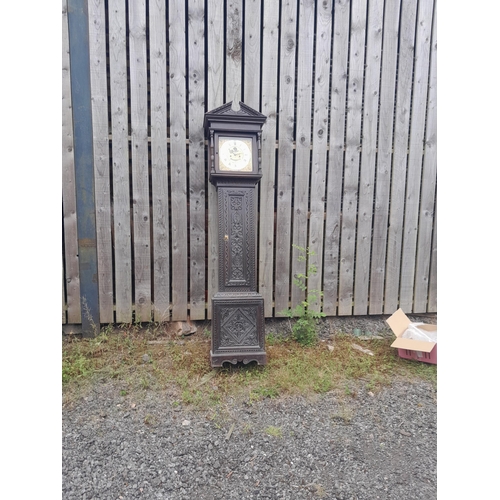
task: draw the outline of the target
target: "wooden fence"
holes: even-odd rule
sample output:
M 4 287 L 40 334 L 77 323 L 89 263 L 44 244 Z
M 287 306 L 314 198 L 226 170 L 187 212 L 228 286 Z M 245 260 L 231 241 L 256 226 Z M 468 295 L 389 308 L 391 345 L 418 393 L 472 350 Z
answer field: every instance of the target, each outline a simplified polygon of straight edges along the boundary
M 82 218 L 77 201 L 84 198 L 77 173 L 76 124 L 87 107 L 90 113 L 91 154 L 97 274 L 92 277 L 98 292 L 99 323 L 211 319 L 210 299 L 217 286 L 217 230 L 216 191 L 208 181 L 203 122 L 205 112 L 237 99 L 268 116 L 263 130 L 262 153 L 263 176 L 259 188 L 258 250 L 258 289 L 265 299 L 265 317 L 282 316 L 282 311 L 304 299 L 292 278 L 306 269 L 294 245 L 311 249 L 318 272 L 309 279 L 310 288 L 323 290 L 324 295 L 311 306 L 330 315 L 392 314 L 398 307 L 413 313 L 436 312 L 436 6 L 433 0 L 82 0 L 83 15 L 88 17 L 88 60 L 72 53 L 87 40 L 72 36 L 72 0 L 63 0 L 63 323 L 81 323 L 86 305 L 82 284 L 90 267 L 82 262 L 83 251 L 93 243 L 79 233 Z M 77 108 L 72 102 L 83 78 L 75 74 L 80 65 L 89 75 L 91 99 Z

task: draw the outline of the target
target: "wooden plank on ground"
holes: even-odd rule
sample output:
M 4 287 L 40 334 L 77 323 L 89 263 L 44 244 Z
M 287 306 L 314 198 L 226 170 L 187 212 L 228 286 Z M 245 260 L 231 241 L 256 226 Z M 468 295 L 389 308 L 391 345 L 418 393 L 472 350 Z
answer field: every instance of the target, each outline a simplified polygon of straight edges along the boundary
M 227 0 L 226 7 L 226 45 L 225 49 L 226 61 L 225 94 L 225 102 L 233 101 L 237 104 L 242 98 L 242 76 L 243 38 L 243 4 L 242 0 Z
M 399 51 L 396 113 L 394 135 L 394 146 L 388 236 L 386 277 L 384 307 L 384 314 L 392 314 L 399 306 L 399 291 L 401 267 L 401 257 L 403 233 L 407 163 L 408 159 L 408 145 L 410 118 L 413 68 L 415 45 L 415 26 L 417 6 L 416 0 L 406 0 L 402 5 L 401 25 Z
M 101 323 L 114 323 L 114 312 L 112 248 L 111 223 L 111 192 L 109 166 L 108 98 L 106 60 L 106 13 L 104 0 L 92 0 L 88 3 L 89 15 L 89 35 L 90 68 L 92 99 L 93 152 L 96 211 L 97 245 L 100 317 Z
M 75 180 L 73 140 L 73 127 L 69 49 L 69 42 L 67 8 L 67 1 L 63 0 L 62 5 L 62 183 L 63 205 L 64 246 L 65 262 L 65 274 L 67 318 L 68 323 L 81 323 L 80 286 L 78 255 Z
M 168 83 L 166 78 L 167 70 L 166 4 L 161 0 L 153 0 L 149 5 L 150 78 L 151 148 L 152 203 L 153 217 L 152 231 L 153 249 L 153 301 L 154 321 L 159 322 L 168 321 L 170 317 L 170 263 L 169 212 L 169 187 L 167 137 L 167 99 Z
M 124 3 L 119 0 L 109 0 L 109 50 L 111 109 L 112 156 L 113 202 L 115 282 L 115 314 L 117 323 L 130 323 L 132 319 L 132 272 L 131 249 L 130 197 L 129 184 L 128 113 L 127 73 L 126 44 L 126 15 Z
M 278 125 L 279 135 L 278 144 L 277 177 L 276 182 L 277 188 L 275 262 L 275 316 L 282 316 L 289 305 L 290 281 L 291 227 L 291 200 L 294 150 L 295 98 L 295 74 L 297 37 L 296 0 L 290 0 L 282 3 L 281 10 L 280 42 L 279 97 L 279 116 Z
M 405 211 L 401 267 L 401 274 L 399 307 L 408 312 L 415 312 L 414 307 L 415 272 L 419 218 L 422 167 L 424 150 L 424 138 L 428 84 L 430 47 L 432 27 L 433 4 L 432 0 L 421 0 L 419 3 L 415 45 L 414 78 L 412 99 L 411 122 L 407 176 L 407 184 L 405 198 Z
M 383 10 L 384 0 L 372 0 L 368 6 L 367 37 L 364 94 L 362 145 L 358 209 L 358 224 L 356 236 L 356 264 L 354 290 L 354 315 L 366 315 L 368 311 L 368 298 L 370 267 L 370 256 L 372 237 L 372 222 L 374 195 L 375 167 L 377 140 L 378 111 L 380 87 L 380 68 L 382 56 Z
M 366 17 L 366 0 L 356 0 L 352 2 L 351 11 L 350 49 L 348 83 L 348 105 L 346 131 L 346 149 L 344 167 L 344 177 L 341 234 L 341 255 L 339 277 L 339 315 L 351 315 L 353 311 L 353 302 L 355 263 L 355 252 L 357 221 L 358 186 L 360 163 L 361 127 L 363 88 Z
M 278 95 L 277 80 L 279 33 L 279 2 L 264 2 L 263 32 L 263 47 L 267 48 L 263 51 L 262 72 L 262 112 L 267 118 L 262 131 L 262 178 L 260 182 L 259 231 L 259 259 L 258 263 L 259 283 L 259 291 L 264 299 L 264 313 L 267 318 L 273 315 L 273 255 L 274 233 L 274 187 L 275 177 L 274 173 L 276 152 L 275 148 L 276 136 L 276 119 Z
M 424 153 L 421 187 L 421 195 L 418 228 L 418 241 L 416 263 L 414 301 L 414 312 L 432 312 L 428 309 L 431 279 L 430 273 L 433 224 L 435 216 L 434 208 L 435 204 L 437 165 L 437 53 L 436 16 L 434 12 L 432 32 L 432 40 L 430 58 L 431 58 L 428 93 L 427 98 L 427 118 L 425 134 Z M 436 310 L 434 298 L 432 313 Z M 435 288 L 432 293 L 435 298 Z
M 185 43 L 186 19 L 184 5 L 175 0 L 169 0 L 169 21 L 170 118 L 171 201 L 172 213 L 172 294 L 173 298 L 172 315 L 172 320 L 182 320 L 187 318 L 188 296 L 188 263 L 187 259 L 188 247 L 187 195 L 186 142 L 186 48 Z
M 244 29 L 244 63 L 243 67 L 244 79 L 244 103 L 257 110 L 260 110 L 260 95 L 261 91 L 260 86 L 261 58 L 261 0 L 246 0 L 245 4 Z
M 314 102 L 313 103 L 313 136 L 311 170 L 311 184 L 309 235 L 309 252 L 314 253 L 310 262 L 316 266 L 317 272 L 310 275 L 308 279 L 308 290 L 318 290 L 311 294 L 316 296 L 316 300 L 308 300 L 310 308 L 315 311 L 320 312 L 322 300 L 319 292 L 322 288 L 323 251 L 324 238 L 325 198 L 328 130 L 330 61 L 331 57 L 332 7 L 332 0 L 326 0 L 318 3 L 316 17 Z
M 208 26 L 207 39 L 207 79 L 208 83 L 206 101 L 208 110 L 212 110 L 224 104 L 223 86 L 224 82 L 224 3 L 219 0 L 208 0 L 206 14 Z M 218 210 L 216 189 L 212 184 L 208 182 L 208 275 L 207 279 L 208 293 L 208 303 L 207 318 L 211 320 L 212 314 L 211 298 L 218 290 Z
M 346 81 L 348 62 L 349 48 L 350 1 L 344 0 L 336 0 L 334 6 L 333 49 L 332 60 L 330 131 L 330 150 L 328 160 L 328 180 L 327 191 L 328 195 L 326 211 L 325 243 L 323 273 L 323 311 L 328 315 L 334 316 L 337 312 L 340 240 L 342 182 L 342 176 L 344 161 L 344 144 L 346 105 Z
M 205 221 L 205 197 L 206 187 L 205 164 L 205 149 L 203 124 L 204 118 L 204 97 L 205 80 L 204 61 L 205 57 L 204 44 L 204 0 L 192 0 L 188 7 L 188 49 L 189 71 L 188 89 L 189 95 L 189 192 L 190 262 L 190 319 L 195 320 L 205 319 L 206 300 L 205 271 L 205 240 L 206 236 Z
M 292 248 L 291 269 L 292 284 L 295 276 L 306 273 L 306 262 L 298 259 L 301 253 L 297 247 L 305 249 L 307 247 L 308 237 L 309 184 L 311 155 L 312 112 L 312 98 L 314 50 L 315 0 L 302 0 L 299 6 L 299 24 L 297 56 L 297 95 L 296 142 L 295 164 L 293 186 L 293 218 L 292 243 L 297 246 Z M 305 293 L 293 283 L 291 289 L 291 307 L 294 308 L 305 299 Z
M 397 54 L 398 49 L 400 0 L 389 0 L 385 1 L 383 36 L 383 52 L 381 76 L 377 164 L 376 171 L 375 202 L 373 220 L 372 252 L 371 259 L 369 302 L 369 314 L 382 314 L 383 310 L 386 261 L 386 251 L 392 156 L 394 104 L 396 84 Z

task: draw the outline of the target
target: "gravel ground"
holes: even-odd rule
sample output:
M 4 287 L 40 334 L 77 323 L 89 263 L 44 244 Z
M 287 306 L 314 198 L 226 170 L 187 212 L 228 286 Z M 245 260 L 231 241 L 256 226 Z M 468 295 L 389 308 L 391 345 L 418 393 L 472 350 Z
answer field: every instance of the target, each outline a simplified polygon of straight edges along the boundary
M 84 398 L 62 409 L 62 499 L 192 499 L 209 500 L 218 498 L 261 499 L 419 499 L 437 499 L 437 467 L 436 436 L 437 396 L 435 387 L 423 381 L 399 381 L 374 393 L 368 391 L 361 380 L 349 395 L 333 392 L 321 396 L 272 398 L 252 403 L 230 400 L 218 408 L 202 412 L 174 404 L 167 394 L 152 391 L 122 396 L 117 386 L 109 382 L 96 384 Z M 363 335 L 387 333 L 386 326 L 378 322 L 352 319 L 341 328 L 358 328 Z M 324 335 L 339 325 L 330 323 L 322 328 Z M 435 322 L 427 317 L 423 321 Z

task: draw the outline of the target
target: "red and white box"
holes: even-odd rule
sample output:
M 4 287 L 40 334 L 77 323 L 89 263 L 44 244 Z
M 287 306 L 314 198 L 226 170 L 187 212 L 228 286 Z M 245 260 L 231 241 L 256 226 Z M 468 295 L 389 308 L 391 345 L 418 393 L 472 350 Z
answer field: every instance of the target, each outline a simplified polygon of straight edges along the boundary
M 437 364 L 437 325 L 421 323 L 413 323 L 400 308 L 390 317 L 386 321 L 397 338 L 391 345 L 391 347 L 397 348 L 399 357 L 423 362 L 433 364 Z

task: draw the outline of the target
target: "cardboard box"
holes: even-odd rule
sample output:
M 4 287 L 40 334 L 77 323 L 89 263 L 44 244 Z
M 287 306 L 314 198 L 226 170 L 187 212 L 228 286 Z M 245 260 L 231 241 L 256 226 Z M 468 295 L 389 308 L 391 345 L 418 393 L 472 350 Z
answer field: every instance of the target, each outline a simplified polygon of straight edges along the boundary
M 398 354 L 401 358 L 410 359 L 433 364 L 437 364 L 437 343 L 425 341 L 401 338 L 412 322 L 410 320 L 400 308 L 391 317 L 386 320 L 396 337 L 396 339 L 390 346 L 398 349 Z M 419 324 L 418 329 L 424 332 L 437 332 L 437 325 Z

